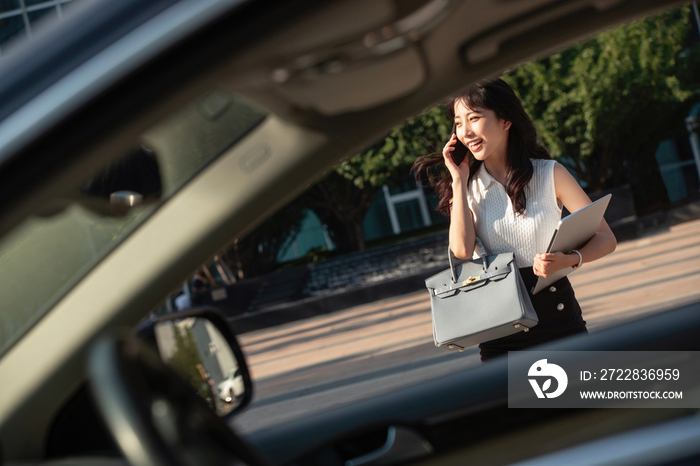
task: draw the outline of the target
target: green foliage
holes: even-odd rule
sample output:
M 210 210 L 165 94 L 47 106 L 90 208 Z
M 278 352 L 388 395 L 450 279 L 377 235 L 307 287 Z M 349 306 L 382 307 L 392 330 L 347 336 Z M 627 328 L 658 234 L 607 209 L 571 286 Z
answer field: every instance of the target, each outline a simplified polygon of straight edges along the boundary
M 367 186 L 378 188 L 385 184 L 391 184 L 396 177 L 397 171 L 406 173 L 408 169 L 417 157 L 432 152 L 438 151 L 449 138 L 452 124 L 446 114 L 444 106 L 440 105 L 431 108 L 395 128 L 383 139 L 364 151 L 341 162 L 336 169 L 337 173 L 354 183 L 360 190 Z
M 560 159 L 592 190 L 630 182 L 645 186 L 644 192 L 638 192 L 637 199 L 648 207 L 666 196 L 653 156 L 659 143 L 683 127 L 683 116 L 698 97 L 698 49 L 684 50 L 684 43 L 693 19 L 688 6 L 634 22 L 599 35 L 588 41 L 539 61 L 527 63 L 503 76 L 521 98 L 525 108 L 537 126 L 538 133 L 553 157 Z
M 269 218 L 250 233 L 240 240 L 236 241 L 224 250 L 222 255 L 227 261 L 231 268 L 237 271 L 240 278 L 257 276 L 274 271 L 279 265 L 277 257 L 282 247 L 289 241 L 293 240 L 299 232 L 305 215 L 305 206 L 299 198 L 280 210 Z
M 228 249 L 226 253 L 231 262 L 241 264 L 237 268 L 247 277 L 269 272 L 278 266 L 276 256 L 286 239 L 297 234 L 303 217 L 302 209 L 310 208 L 328 228 L 331 238 L 341 252 L 365 250 L 363 221 L 378 191 L 385 184 L 390 186 L 403 181 L 409 176 L 410 167 L 418 156 L 438 150 L 449 137 L 452 123 L 447 117 L 444 106 L 436 106 L 429 109 L 392 130 L 390 134 L 366 150 L 344 160 L 329 175 L 306 191 L 299 199 L 284 208 L 237 244 L 237 250 Z M 262 245 L 262 253 L 258 249 L 258 245 Z
M 190 382 L 192 386 L 196 388 L 199 394 L 204 398 L 210 395 L 208 388 L 196 366 L 202 364 L 201 359 L 196 347 L 195 341 L 189 329 L 172 326 L 175 343 L 175 350 L 168 362 L 171 367 Z
M 341 162 L 332 173 L 306 192 L 304 198 L 309 206 L 329 228 L 333 240 L 341 251 L 365 250 L 363 225 L 364 218 L 381 186 L 400 184 L 408 177 L 410 168 L 417 157 L 439 150 L 450 135 L 452 123 L 447 117 L 444 106 L 436 106 L 429 109 L 392 130 L 390 134 L 367 149 Z

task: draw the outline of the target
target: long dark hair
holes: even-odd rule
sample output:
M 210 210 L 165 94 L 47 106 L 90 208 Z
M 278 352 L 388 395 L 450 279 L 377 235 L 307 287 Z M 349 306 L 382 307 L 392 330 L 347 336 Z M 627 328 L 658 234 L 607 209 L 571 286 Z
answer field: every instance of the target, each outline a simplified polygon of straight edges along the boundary
M 472 109 L 479 108 L 492 110 L 498 118 L 511 122 L 507 143 L 507 169 L 505 190 L 519 215 L 523 215 L 526 209 L 526 199 L 524 189 L 532 177 L 534 167 L 529 159 L 550 159 L 548 151 L 539 143 L 534 124 L 523 108 L 519 99 L 507 83 L 500 78 L 490 78 L 477 83 L 462 94 L 450 99 L 446 106 L 450 119 L 454 120 L 454 105 L 460 102 Z M 425 170 L 431 183 L 435 185 L 435 190 L 440 200 L 436 210 L 449 217 L 453 196 L 451 175 L 445 171 L 437 182 L 429 170 L 444 161 L 442 153 L 435 153 L 416 158 L 411 171 L 415 171 L 416 181 L 420 180 L 420 173 Z M 467 150 L 467 156 L 470 172 L 470 181 L 483 163 L 475 159 L 471 152 Z

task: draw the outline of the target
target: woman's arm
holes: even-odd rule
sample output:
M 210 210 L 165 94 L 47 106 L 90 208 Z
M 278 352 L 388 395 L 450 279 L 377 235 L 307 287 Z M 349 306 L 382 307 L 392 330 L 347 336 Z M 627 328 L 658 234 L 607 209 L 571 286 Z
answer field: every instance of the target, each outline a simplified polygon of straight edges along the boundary
M 557 200 L 563 204 L 569 212 L 574 212 L 583 208 L 591 203 L 590 199 L 567 169 L 557 162 L 554 169 L 554 178 Z M 593 261 L 613 252 L 617 244 L 616 238 L 603 218 L 595 234 L 583 247 L 579 249 L 584 263 Z M 564 251 L 556 253 L 539 253 L 535 258 L 533 268 L 537 276 L 547 277 L 562 269 L 577 265 L 580 257 L 576 254 L 567 255 Z
M 451 153 L 456 143 L 456 137 L 454 133 L 443 149 L 443 155 L 445 164 L 449 171 L 452 178 L 453 199 L 450 214 L 449 241 L 450 248 L 452 252 L 457 258 L 464 259 L 470 259 L 473 254 L 475 243 L 475 232 L 473 216 L 468 206 L 467 197 L 468 189 L 467 185 L 469 177 L 469 168 L 466 159 L 458 166 L 453 162 Z
M 467 197 L 467 180 L 459 180 L 452 183 L 453 193 L 453 201 L 450 218 L 449 237 L 449 242 L 451 250 L 456 257 L 462 259 L 469 259 L 472 257 L 475 245 L 475 230 L 472 213 L 468 206 Z

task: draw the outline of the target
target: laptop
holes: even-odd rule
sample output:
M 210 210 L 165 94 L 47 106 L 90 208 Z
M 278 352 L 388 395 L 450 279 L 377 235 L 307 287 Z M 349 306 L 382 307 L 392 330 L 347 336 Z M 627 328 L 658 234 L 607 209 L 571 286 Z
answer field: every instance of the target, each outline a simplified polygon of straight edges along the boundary
M 562 252 L 566 253 L 572 250 L 581 248 L 594 236 L 599 226 L 611 198 L 611 194 L 609 194 L 560 220 L 551 238 L 547 252 Z M 547 278 L 539 277 L 535 286 L 532 290 L 532 294 L 535 294 L 574 271 L 574 267 L 569 267 L 561 270 Z

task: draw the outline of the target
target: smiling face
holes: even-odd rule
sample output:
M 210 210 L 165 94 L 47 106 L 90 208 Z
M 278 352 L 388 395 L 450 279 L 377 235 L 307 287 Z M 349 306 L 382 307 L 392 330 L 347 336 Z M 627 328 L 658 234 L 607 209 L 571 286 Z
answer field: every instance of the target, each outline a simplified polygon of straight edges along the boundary
M 454 106 L 456 133 L 459 140 L 466 145 L 477 160 L 484 161 L 488 158 L 494 157 L 505 162 L 509 127 L 510 129 L 511 123 L 497 117 L 493 110 L 482 108 L 469 108 L 461 101 L 456 101 Z

